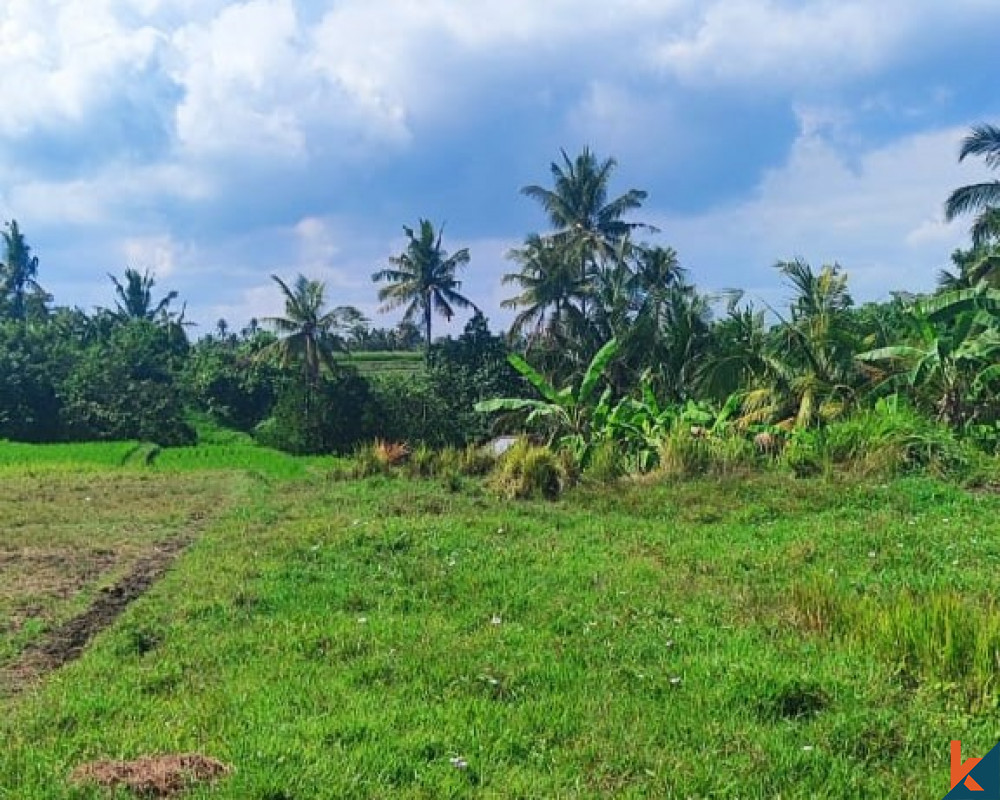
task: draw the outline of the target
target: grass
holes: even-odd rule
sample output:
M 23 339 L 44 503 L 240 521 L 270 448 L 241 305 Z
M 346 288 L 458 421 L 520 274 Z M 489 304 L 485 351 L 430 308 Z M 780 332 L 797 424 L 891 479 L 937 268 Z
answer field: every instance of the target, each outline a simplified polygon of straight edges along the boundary
M 170 573 L 93 644 L 83 659 L 49 676 L 38 690 L 1 705 L 0 798 L 99 798 L 98 790 L 68 786 L 70 770 L 88 760 L 197 750 L 236 767 L 219 785 L 194 789 L 185 797 L 245 799 L 503 797 L 942 797 L 948 787 L 948 742 L 960 737 L 965 755 L 984 755 L 1000 737 L 996 715 L 999 633 L 994 611 L 1000 544 L 994 533 L 1000 498 L 916 477 L 877 484 L 772 475 L 578 487 L 555 502 L 499 502 L 471 479 L 463 487 L 379 476 L 360 481 L 329 481 L 315 463 L 298 475 L 229 474 L 229 502 Z M 109 486 L 125 475 L 147 478 L 164 492 L 130 503 L 135 487 L 123 483 L 118 502 L 170 512 L 180 500 L 175 482 L 228 474 L 219 470 L 160 472 L 159 457 L 151 468 L 105 468 Z M 22 490 L 23 519 L 55 515 L 88 516 L 66 485 L 56 483 L 44 499 Z M 95 523 L 86 537 L 97 547 L 107 527 Z
M 356 368 L 359 373 L 367 377 L 378 374 L 412 375 L 422 373 L 426 367 L 424 351 L 357 351 L 342 359 L 344 363 L 348 364 Z
M 114 467 L 122 465 L 135 455 L 143 446 L 136 442 L 123 442 L 72 444 L 47 444 L 41 445 L 11 442 L 0 440 L 0 471 L 7 473 L 23 473 L 38 469 L 57 468 L 64 466 L 85 464 L 97 467 Z
M 46 632 L 83 610 L 95 594 L 125 575 L 136 562 L 157 547 L 191 535 L 228 504 L 232 490 L 232 476 L 226 474 L 172 477 L 168 478 L 121 469 L 114 472 L 98 471 L 89 466 L 72 471 L 64 461 L 57 461 L 33 475 L 5 474 L 0 506 L 3 534 L 0 544 L 0 669 L 8 665 L 29 645 L 39 640 Z M 85 460 L 94 455 L 94 448 L 80 448 Z

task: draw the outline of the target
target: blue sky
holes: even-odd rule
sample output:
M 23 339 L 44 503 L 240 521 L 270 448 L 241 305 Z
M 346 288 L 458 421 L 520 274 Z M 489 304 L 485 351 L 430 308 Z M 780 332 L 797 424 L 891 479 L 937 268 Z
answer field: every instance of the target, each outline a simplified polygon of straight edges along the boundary
M 996 87 L 1000 3 L 989 0 L 410 0 L 4 0 L 0 8 L 0 218 L 17 218 L 40 260 L 40 280 L 61 305 L 111 305 L 112 287 L 105 274 L 133 266 L 153 269 L 163 290 L 178 289 L 201 333 L 225 316 L 233 326 L 282 310 L 270 273 L 292 279 L 298 272 L 326 281 L 332 304 L 355 304 L 383 325 L 370 275 L 405 244 L 402 228 L 424 217 L 445 225 L 445 246 L 472 250 L 463 289 L 499 327 L 511 318 L 499 309 L 506 252 L 531 231 L 544 231 L 545 217 L 518 189 L 528 183 L 545 183 L 561 147 L 573 155 L 585 145 L 620 162 L 613 189 L 645 188 L 650 198 L 637 218 L 662 229 L 653 242 L 676 247 L 693 280 L 706 289 L 738 287 L 772 303 L 785 297 L 771 264 L 800 255 L 816 265 L 836 261 L 846 268 L 857 300 L 885 298 L 891 289 L 925 290 L 966 237 L 967 221 L 944 224 L 942 202 L 953 187 L 988 175 L 981 163 L 957 164 L 958 144 L 970 125 L 1000 118 Z

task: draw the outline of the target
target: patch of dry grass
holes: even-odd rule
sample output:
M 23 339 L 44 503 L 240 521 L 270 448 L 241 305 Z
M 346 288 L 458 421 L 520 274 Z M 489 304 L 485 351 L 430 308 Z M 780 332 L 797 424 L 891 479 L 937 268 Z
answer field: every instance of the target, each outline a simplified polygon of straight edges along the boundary
M 103 473 L 56 470 L 25 474 L 7 474 L 4 479 L 5 490 L 0 497 L 0 668 L 13 662 L 28 646 L 44 637 L 47 632 L 82 612 L 101 590 L 110 588 L 156 549 L 193 536 L 209 518 L 228 505 L 233 476 L 211 474 L 183 475 L 142 474 L 124 470 Z

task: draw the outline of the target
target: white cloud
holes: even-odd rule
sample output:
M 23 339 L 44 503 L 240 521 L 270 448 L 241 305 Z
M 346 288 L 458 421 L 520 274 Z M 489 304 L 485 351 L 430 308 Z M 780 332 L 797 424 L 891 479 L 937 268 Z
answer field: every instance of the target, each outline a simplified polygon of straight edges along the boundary
M 11 216 L 31 220 L 43 226 L 73 226 L 96 225 L 115 227 L 125 221 L 139 225 L 143 224 L 140 208 L 154 206 L 164 198 L 194 202 L 211 197 L 215 191 L 208 175 L 180 165 L 153 164 L 134 168 L 114 165 L 97 176 L 59 181 L 28 178 L 13 180 L 4 200 Z
M 141 237 L 130 237 L 121 242 L 120 250 L 125 266 L 142 271 L 149 270 L 159 282 L 174 275 L 182 263 L 190 260 L 193 248 L 177 242 L 168 233 Z
M 299 29 L 295 8 L 291 0 L 253 0 L 225 8 L 207 24 L 187 25 L 172 36 L 178 66 L 173 77 L 185 89 L 185 97 L 176 110 L 177 135 L 182 145 L 197 154 L 230 152 L 234 149 L 259 155 L 272 154 L 295 158 L 304 155 L 305 139 L 299 114 L 293 104 L 301 99 L 298 93 L 288 94 L 286 88 L 300 79 L 298 37 Z
M 161 39 L 154 29 L 145 25 L 129 28 L 120 23 L 110 0 L 9 0 L 0 11 L 0 96 L 4 97 L 5 112 L 0 117 L 0 138 L 26 135 L 39 128 L 54 128 L 67 123 L 79 123 L 98 105 L 104 102 L 137 71 L 144 68 L 156 52 Z
M 800 3 L 783 0 L 717 0 L 700 4 L 701 13 L 685 25 L 679 35 L 666 34 L 654 54 L 654 63 L 687 83 L 701 86 L 719 84 L 749 87 L 766 92 L 793 87 L 829 86 L 870 74 L 900 58 L 907 51 L 936 39 L 939 44 L 944 33 L 959 30 L 974 31 L 1000 18 L 1000 6 L 983 0 L 956 0 L 945 5 L 935 0 L 885 0 L 875 3 L 864 0 L 806 0 Z
M 764 78 L 786 82 L 824 82 L 850 74 L 860 74 L 870 70 L 884 59 L 905 35 L 906 21 L 884 10 L 883 4 L 849 2 L 800 4 L 792 6 L 768 0 L 728 0 L 710 5 L 692 35 L 665 43 L 658 51 L 657 61 L 684 80 L 697 83 L 722 82 L 757 84 Z
M 956 163 L 957 145 L 965 130 L 948 129 L 912 135 L 849 160 L 821 135 L 800 135 L 784 165 L 767 173 L 751 197 L 740 203 L 691 217 L 666 216 L 656 221 L 669 241 L 678 248 L 683 262 L 692 268 L 694 281 L 717 288 L 735 285 L 758 290 L 776 283 L 770 264 L 801 255 L 816 265 L 837 261 L 851 274 L 851 284 L 859 298 L 875 299 L 894 289 L 925 290 L 932 286 L 937 269 L 947 265 L 950 252 L 967 240 L 968 220 L 945 224 L 942 217 L 943 202 L 952 188 L 977 178 L 978 166 Z

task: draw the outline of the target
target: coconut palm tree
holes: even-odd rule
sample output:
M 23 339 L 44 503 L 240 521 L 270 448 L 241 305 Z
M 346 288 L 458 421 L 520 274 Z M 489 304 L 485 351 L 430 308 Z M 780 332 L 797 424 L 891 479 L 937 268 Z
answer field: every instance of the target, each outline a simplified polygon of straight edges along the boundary
M 523 247 L 511 250 L 507 257 L 521 266 L 518 272 L 505 274 L 502 279 L 503 284 L 517 284 L 521 293 L 500 303 L 503 308 L 521 309 L 510 327 L 510 335 L 515 338 L 529 329 L 529 343 L 541 335 L 556 336 L 578 327 L 582 321 L 579 305 L 588 291 L 588 284 L 560 246 L 550 239 L 545 239 L 536 234 L 528 236 Z
M 9 298 L 11 315 L 14 319 L 23 321 L 26 316 L 26 299 L 29 289 L 44 296 L 44 291 L 35 279 L 38 271 L 38 258 L 31 255 L 31 248 L 27 245 L 15 219 L 6 224 L 6 230 L 0 232 L 3 238 L 4 252 L 4 259 L 0 266 L 0 299 Z
M 113 316 L 122 321 L 129 320 L 168 321 L 177 316 L 169 311 L 169 306 L 178 296 L 177 291 L 171 291 L 156 303 L 153 302 L 152 290 L 155 285 L 155 278 L 148 269 L 143 274 L 132 268 L 126 268 L 124 275 L 124 284 L 113 275 L 108 274 L 115 287 L 116 298 L 116 309 Z
M 1000 230 L 997 226 L 997 209 L 1000 205 L 1000 181 L 994 180 L 960 187 L 951 193 L 945 204 L 945 216 L 949 222 L 956 217 L 968 213 L 979 212 L 973 227 L 974 238 L 982 242 L 985 238 L 995 234 Z M 1000 167 L 1000 127 L 985 124 L 973 127 L 963 141 L 959 157 L 959 162 L 970 156 L 982 157 L 987 166 L 994 169 Z
M 375 272 L 372 277 L 375 282 L 386 281 L 388 285 L 380 289 L 378 295 L 383 304 L 382 313 L 406 305 L 403 320 L 409 322 L 419 315 L 422 319 L 426 346 L 430 348 L 432 316 L 435 310 L 450 321 L 454 315 L 454 307 L 478 310 L 474 304 L 459 292 L 462 283 L 455 278 L 456 270 L 470 262 L 469 249 L 463 248 L 450 256 L 442 247 L 443 226 L 437 233 L 430 221 L 421 218 L 419 236 L 411 227 L 403 226 L 409 242 L 404 252 L 388 259 L 392 267 Z
M 781 322 L 773 333 L 773 343 L 765 357 L 766 371 L 760 385 L 745 394 L 743 424 L 775 422 L 786 427 L 807 427 L 833 419 L 845 412 L 855 398 L 860 376 L 854 361 L 857 342 L 849 312 L 853 302 L 847 290 L 847 277 L 838 265 L 825 265 L 817 273 L 804 261 L 797 259 L 775 265 L 795 292 L 787 321 L 775 311 Z
M 545 211 L 554 230 L 552 238 L 579 258 L 585 267 L 612 255 L 614 245 L 639 228 L 653 229 L 645 224 L 625 221 L 624 216 L 629 212 L 640 208 L 647 195 L 645 191 L 632 189 L 612 200 L 608 200 L 610 179 L 618 163 L 613 157 L 600 162 L 589 148 L 585 148 L 573 161 L 562 149 L 563 164 L 552 163 L 550 167 L 554 185 L 552 190 L 533 184 L 522 188 L 521 193 L 539 202 Z
M 941 270 L 938 275 L 938 292 L 947 292 L 984 286 L 996 289 L 1000 287 L 1000 241 L 976 246 L 969 250 L 956 250 L 952 255 L 952 260 L 957 269 L 953 272 L 948 270 Z
M 259 356 L 264 357 L 276 355 L 280 364 L 284 367 L 301 362 L 304 376 L 309 386 L 315 387 L 319 381 L 321 371 L 324 366 L 331 371 L 335 370 L 333 358 L 335 352 L 347 352 L 345 341 L 338 332 L 343 323 L 344 308 L 337 308 L 325 312 L 325 285 L 320 281 L 308 279 L 300 273 L 291 288 L 277 275 L 270 276 L 280 288 L 285 300 L 285 317 L 266 317 L 261 320 L 275 329 L 282 338 L 262 350 Z

